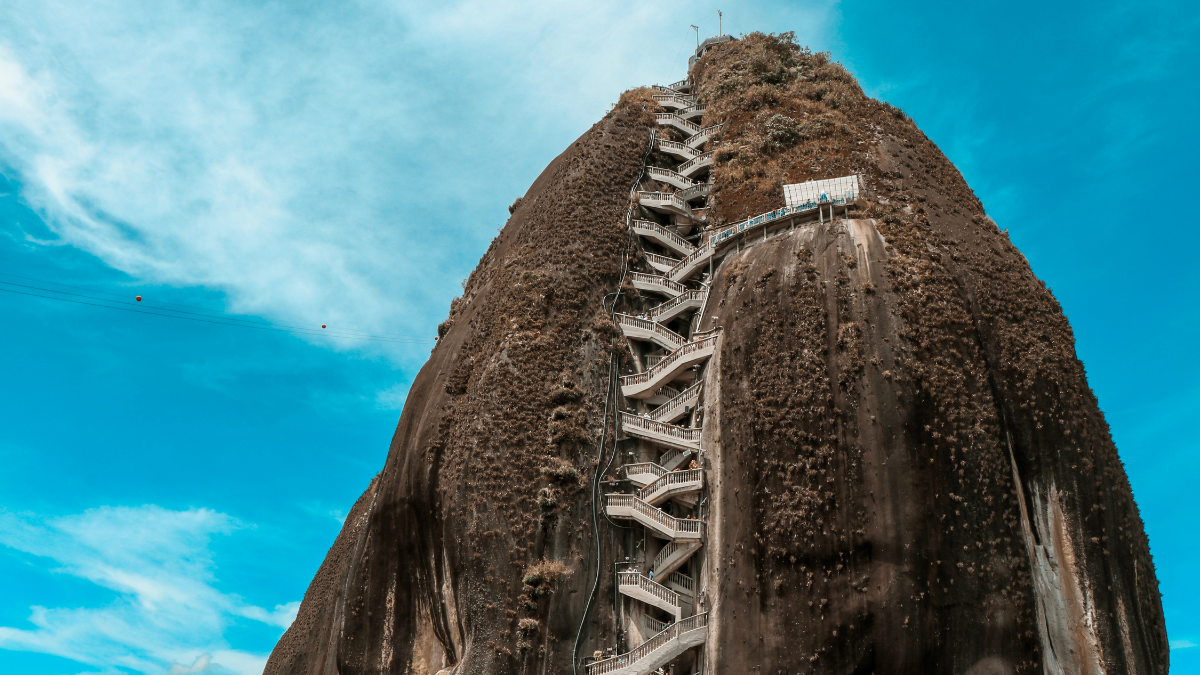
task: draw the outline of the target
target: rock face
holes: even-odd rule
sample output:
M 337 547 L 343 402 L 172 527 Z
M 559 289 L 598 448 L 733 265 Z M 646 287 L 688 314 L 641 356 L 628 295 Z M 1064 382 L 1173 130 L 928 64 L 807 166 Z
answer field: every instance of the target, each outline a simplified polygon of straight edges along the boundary
M 695 129 L 665 119 L 650 90 L 634 90 L 548 167 L 520 201 L 440 328 L 441 340 L 412 387 L 384 467 L 359 500 L 304 598 L 298 617 L 271 654 L 267 674 L 500 673 L 646 672 L 637 655 L 659 649 L 677 673 L 1077 673 L 1167 673 L 1168 651 L 1157 581 L 1131 489 L 1057 302 L 938 149 L 898 109 L 867 98 L 843 67 L 797 47 L 790 35 L 754 35 L 704 47 L 685 84 L 707 124 L 724 123 L 707 141 L 713 160 L 706 212 L 630 205 L 630 189 L 661 190 L 672 180 L 643 166 L 685 170 L 658 140 L 696 141 Z M 613 312 L 661 317 L 660 303 L 632 281 L 634 273 L 659 276 L 671 251 L 628 227 L 629 214 L 701 244 L 727 226 L 783 205 L 782 185 L 855 174 L 864 186 L 854 203 L 777 219 L 725 240 L 708 254 L 713 276 L 687 280 L 703 303 L 694 322 L 686 312 L 660 324 L 689 341 L 719 335 L 712 357 L 692 371 L 699 393 L 677 435 L 698 434 L 703 487 L 655 504 L 703 520 L 702 546 L 684 565 L 693 600 L 677 616 L 707 616 L 696 646 L 652 640 L 637 652 L 586 668 L 595 650 L 629 651 L 662 629 L 663 603 L 625 588 L 631 572 L 613 574 L 625 559 L 644 576 L 664 537 L 605 506 L 605 492 L 630 491 L 631 464 L 663 462 L 693 441 L 655 441 L 636 421 L 655 410 L 642 398 L 624 398 L 616 376 L 652 371 L 663 352 Z

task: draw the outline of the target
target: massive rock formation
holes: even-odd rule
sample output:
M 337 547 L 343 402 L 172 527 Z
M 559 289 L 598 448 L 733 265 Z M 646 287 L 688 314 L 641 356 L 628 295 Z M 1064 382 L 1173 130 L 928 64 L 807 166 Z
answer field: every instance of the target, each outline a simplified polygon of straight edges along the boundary
M 599 662 L 592 671 L 638 672 L 640 655 L 661 647 L 676 672 L 741 673 L 1167 673 L 1168 653 L 1161 604 L 1146 538 L 1120 459 L 1073 347 L 1072 332 L 1055 298 L 980 205 L 955 168 L 899 109 L 867 98 L 844 68 L 796 46 L 790 34 L 706 43 L 678 94 L 635 89 L 548 167 L 520 201 L 440 326 L 441 341 L 414 382 L 384 467 L 354 508 L 267 666 L 268 675 L 388 673 L 582 673 L 596 649 L 624 653 L 661 628 L 665 604 L 625 589 L 617 568 L 649 570 L 661 542 L 629 512 L 604 508 L 605 494 L 639 485 L 627 463 L 667 462 L 646 418 L 657 391 L 623 397 L 618 375 L 654 371 L 663 356 L 652 341 L 714 339 L 712 358 L 692 369 L 698 398 L 666 443 L 687 449 L 697 435 L 702 489 L 656 505 L 703 519 L 703 547 L 686 562 L 692 602 L 675 616 L 707 617 L 707 625 L 688 623 L 701 646 L 651 641 L 640 652 Z M 612 314 L 663 316 L 633 274 L 659 274 L 672 250 L 632 231 L 630 217 L 653 222 L 710 260 L 712 277 L 681 279 L 702 304 L 695 321 L 674 315 L 642 336 L 637 321 Z M 654 196 L 630 200 L 630 188 L 653 190 L 678 179 L 643 166 L 693 171 L 670 156 L 672 127 L 683 146 L 704 138 L 680 120 L 689 114 L 709 125 L 712 185 L 681 196 L 707 195 L 707 211 Z M 852 203 L 770 218 L 703 250 L 716 232 L 783 205 L 782 185 L 857 174 L 863 187 Z M 678 119 L 655 119 L 668 108 L 679 110 Z

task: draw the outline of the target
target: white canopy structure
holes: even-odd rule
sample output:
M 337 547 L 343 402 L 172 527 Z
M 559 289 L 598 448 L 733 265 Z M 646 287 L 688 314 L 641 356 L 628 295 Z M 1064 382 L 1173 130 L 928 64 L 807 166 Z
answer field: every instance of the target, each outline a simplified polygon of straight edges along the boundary
M 841 204 L 857 200 L 862 191 L 859 175 L 852 175 L 843 177 L 813 181 L 783 186 L 786 207 L 803 207 L 807 205 L 815 206 L 819 204 Z

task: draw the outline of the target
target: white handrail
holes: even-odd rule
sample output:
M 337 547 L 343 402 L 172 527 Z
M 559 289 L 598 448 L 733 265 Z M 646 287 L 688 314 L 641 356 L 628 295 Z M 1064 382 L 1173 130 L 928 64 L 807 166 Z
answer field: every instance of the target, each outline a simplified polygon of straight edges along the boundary
M 629 427 L 641 429 L 650 432 L 677 439 L 686 443 L 700 443 L 700 428 L 687 428 L 642 417 L 631 413 L 621 412 L 621 421 L 622 427 L 629 428 Z
M 682 259 L 647 252 L 643 252 L 648 263 L 652 265 L 658 264 L 657 265 L 670 269 L 677 265 Z
M 629 272 L 632 282 L 639 282 L 644 284 L 661 286 L 672 294 L 681 294 L 687 292 L 689 289 L 681 284 L 673 281 L 664 276 L 635 272 Z M 666 258 L 666 256 L 660 256 L 659 257 Z M 679 261 L 677 258 L 675 264 Z
M 700 165 L 706 163 L 710 164 L 713 156 L 713 151 L 709 151 L 704 153 L 699 153 L 691 159 L 678 167 L 678 172 L 681 174 L 686 174 L 686 172 L 692 168 Z
M 681 608 L 683 603 L 678 593 L 652 580 L 638 572 L 624 571 L 618 573 L 618 586 L 635 586 L 640 590 L 649 594 L 676 608 Z
M 660 123 L 669 123 L 678 126 L 692 134 L 700 133 L 702 127 L 699 125 L 684 119 L 673 113 L 655 113 L 656 120 Z
M 658 167 L 647 167 L 647 174 L 654 179 L 665 182 L 676 181 L 683 184 L 683 189 L 700 185 L 700 183 L 671 170 Z
M 606 508 L 629 508 L 646 518 L 658 524 L 675 535 L 684 534 L 699 536 L 701 532 L 702 521 L 695 519 L 689 519 L 677 518 L 669 515 L 633 494 L 607 494 L 606 499 Z
M 686 404 L 687 401 L 697 398 L 703 387 L 703 382 L 699 381 L 685 389 L 677 396 L 664 403 L 650 413 L 650 419 L 658 421 L 663 416 Z
M 686 343 L 661 361 L 654 367 L 642 373 L 621 377 L 622 387 L 647 382 L 671 366 L 682 357 L 715 345 L 720 335 L 712 335 L 701 340 Z
M 674 193 L 664 192 L 656 192 L 638 191 L 639 202 L 644 203 L 648 201 L 669 204 L 686 213 L 690 213 L 691 209 L 689 205 Z
M 664 630 L 648 639 L 640 645 L 628 652 L 590 664 L 587 668 L 588 675 L 601 675 L 628 668 L 662 650 L 669 648 L 671 644 L 684 634 L 707 627 L 707 613 L 701 613 L 670 625 Z
M 638 495 L 640 499 L 649 502 L 656 498 L 660 493 L 668 491 L 673 487 L 695 484 L 698 490 L 703 484 L 703 469 L 692 469 L 690 470 L 678 470 L 669 472 L 639 490 Z
M 616 313 L 617 324 L 629 326 L 653 333 L 671 344 L 671 349 L 676 349 L 688 341 L 681 335 L 667 328 L 658 322 L 620 313 Z
M 689 160 L 693 160 L 701 155 L 696 149 L 684 144 L 659 138 L 656 141 L 660 150 L 669 151 L 674 151 L 674 153 L 686 156 Z
M 692 301 L 698 301 L 703 303 L 707 295 L 707 291 L 689 290 L 650 309 L 648 313 L 655 320 L 677 306 Z

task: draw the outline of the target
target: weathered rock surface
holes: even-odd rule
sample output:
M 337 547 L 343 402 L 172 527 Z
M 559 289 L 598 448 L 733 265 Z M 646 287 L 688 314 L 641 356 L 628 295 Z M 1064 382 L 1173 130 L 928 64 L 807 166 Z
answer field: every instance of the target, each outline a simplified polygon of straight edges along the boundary
M 867 98 L 841 66 L 792 45 L 790 36 L 753 35 L 712 49 L 691 74 L 711 118 L 728 122 L 717 145 L 710 222 L 730 222 L 781 206 L 780 185 L 859 172 L 869 194 L 845 219 L 799 225 L 736 245 L 719 260 L 699 330 L 722 326 L 722 345 L 705 372 L 706 546 L 698 580 L 710 614 L 705 673 L 1167 673 L 1168 649 L 1157 583 L 1143 528 L 1120 459 L 1074 349 L 1072 332 L 1055 298 L 984 211 L 955 168 L 901 111 Z M 521 201 L 453 305 L 439 344 L 413 384 L 384 468 L 355 506 L 266 668 L 269 675 L 388 673 L 570 673 L 580 623 L 579 656 L 617 641 L 611 566 L 632 540 L 591 508 L 597 475 L 616 466 L 608 389 L 611 362 L 629 373 L 631 355 L 600 301 L 616 289 L 632 243 L 623 220 L 658 110 L 644 91 L 635 91 L 550 165 Z M 618 306 L 638 311 L 636 291 L 624 288 Z M 645 265 L 635 246 L 630 265 Z

